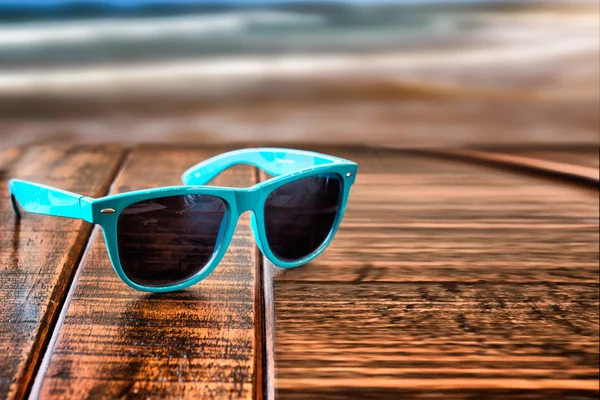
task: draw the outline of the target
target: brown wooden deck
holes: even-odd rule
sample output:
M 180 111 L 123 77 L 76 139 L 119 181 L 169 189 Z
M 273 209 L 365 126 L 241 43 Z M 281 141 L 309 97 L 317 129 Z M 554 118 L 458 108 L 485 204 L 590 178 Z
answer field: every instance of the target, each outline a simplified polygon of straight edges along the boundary
M 225 149 L 98 146 L 37 146 L 0 151 L 0 351 L 0 398 L 118 398 L 395 399 L 399 398 L 504 399 L 596 399 L 599 393 L 599 242 L 598 152 L 579 149 L 485 150 L 488 155 L 372 149 L 330 148 L 322 150 L 357 161 L 360 167 L 343 225 L 331 247 L 318 259 L 302 268 L 280 271 L 264 261 L 254 244 L 247 217 L 242 218 L 226 258 L 209 278 L 184 292 L 159 295 L 134 291 L 120 281 L 110 266 L 101 232 L 83 221 L 28 214 L 16 220 L 5 185 L 10 177 L 29 179 L 95 197 L 137 189 L 177 184 L 184 169 Z M 216 185 L 248 186 L 265 177 L 252 167 L 237 167 L 217 177 Z M 512 162 L 512 171 L 498 167 Z

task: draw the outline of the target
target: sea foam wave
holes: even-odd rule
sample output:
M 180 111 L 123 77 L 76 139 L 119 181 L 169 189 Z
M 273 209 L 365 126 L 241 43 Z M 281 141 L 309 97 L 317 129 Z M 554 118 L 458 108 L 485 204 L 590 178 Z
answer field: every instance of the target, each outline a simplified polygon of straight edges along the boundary
M 0 72 L 0 95 L 36 93 L 54 93 L 76 89 L 80 93 L 98 90 L 126 90 L 138 88 L 146 88 L 150 85 L 171 84 L 184 81 L 189 87 L 200 88 L 203 82 L 232 82 L 238 79 L 290 78 L 318 76 L 325 74 L 351 74 L 369 72 L 380 75 L 384 71 L 400 71 L 416 73 L 420 70 L 453 68 L 462 68 L 477 65 L 483 68 L 499 68 L 503 65 L 526 65 L 576 54 L 595 52 L 598 47 L 598 38 L 592 37 L 567 38 L 533 47 L 529 44 L 497 46 L 490 48 L 474 48 L 469 50 L 414 54 L 407 53 L 371 55 L 367 56 L 353 55 L 264 57 L 241 57 L 230 59 L 175 61 L 167 63 L 152 63 L 148 64 L 100 66 L 92 68 L 76 68 L 53 71 L 32 71 Z
M 37 46 L 71 44 L 83 42 L 98 42 L 114 40 L 151 40 L 156 38 L 198 35 L 205 35 L 228 32 L 239 32 L 254 26 L 282 26 L 291 25 L 310 26 L 324 23 L 324 16 L 286 12 L 266 11 L 248 12 L 235 12 L 223 14 L 205 14 L 192 16 L 131 19 L 121 19 L 117 18 L 105 19 L 16 24 L 0 26 L 0 47 L 26 46 Z

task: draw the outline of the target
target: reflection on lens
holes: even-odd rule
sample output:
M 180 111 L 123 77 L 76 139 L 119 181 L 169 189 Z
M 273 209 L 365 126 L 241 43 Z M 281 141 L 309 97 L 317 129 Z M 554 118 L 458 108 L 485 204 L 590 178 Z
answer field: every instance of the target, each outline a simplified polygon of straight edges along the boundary
M 124 209 L 119 216 L 117 227 L 118 248 L 121 265 L 128 278 L 136 284 L 155 287 L 174 285 L 190 278 L 201 270 L 212 258 L 223 223 L 227 207 L 223 199 L 209 195 L 183 195 L 146 200 L 133 204 Z
M 268 197 L 265 203 L 265 228 L 268 244 L 273 254 L 282 261 L 296 261 L 306 257 L 318 249 L 328 236 L 336 220 L 341 194 L 342 185 L 341 178 L 336 174 L 323 174 L 301 179 L 282 186 L 273 191 Z

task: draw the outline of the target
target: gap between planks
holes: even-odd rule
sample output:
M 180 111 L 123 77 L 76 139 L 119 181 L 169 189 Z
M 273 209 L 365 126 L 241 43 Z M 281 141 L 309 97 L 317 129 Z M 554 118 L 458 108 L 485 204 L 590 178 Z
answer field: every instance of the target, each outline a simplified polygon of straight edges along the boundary
M 274 292 L 273 269 L 275 268 L 264 256 L 256 246 L 261 273 L 259 277 L 262 281 L 263 313 L 263 318 L 264 324 L 262 328 L 263 340 L 263 369 L 264 373 L 263 380 L 263 400 L 275 400 L 275 360 L 274 353 L 275 331 L 274 296 Z M 257 168 L 257 181 L 261 182 L 269 178 L 265 172 Z
M 261 400 L 265 399 L 266 375 L 265 377 L 266 344 L 267 338 L 265 334 L 266 328 L 264 311 L 266 306 L 265 302 L 265 298 L 263 290 L 264 286 L 263 277 L 264 262 L 261 252 L 255 243 L 254 248 L 256 264 L 255 265 L 255 293 L 254 305 L 255 309 L 254 318 L 255 349 L 254 364 L 255 375 L 253 388 L 254 392 L 253 396 L 255 400 Z M 255 184 L 260 182 L 260 170 L 255 167 L 253 168 Z
M 79 261 L 77 269 L 69 287 L 66 298 L 61 308 L 56 324 L 53 326 L 51 338 L 44 352 L 43 357 L 36 374 L 31 388 L 29 398 L 37 399 L 47 370 L 62 326 L 76 285 L 79 280 L 82 268 L 88 257 L 91 249 L 95 240 L 98 228 L 94 227 L 92 230 L 91 234 L 88 239 L 83 255 Z
M 412 153 L 421 155 L 455 159 L 474 162 L 494 167 L 512 170 L 524 174 L 532 174 L 539 177 L 541 175 L 547 177 L 579 184 L 598 189 L 600 181 L 600 170 L 589 167 L 516 155 L 504 153 L 501 151 L 465 149 L 429 149 L 425 150 L 404 150 Z M 385 148 L 396 150 L 401 150 L 403 149 L 392 147 Z
M 26 389 L 23 394 L 23 398 L 38 398 L 40 389 L 49 364 L 52 356 L 53 351 L 67 312 L 72 296 L 80 275 L 83 266 L 89 255 L 97 234 L 99 227 L 92 226 L 83 252 L 80 254 L 76 263 L 77 267 L 71 277 L 68 289 L 61 300 L 60 311 L 51 323 L 50 330 L 52 333 L 47 343 L 42 344 L 39 352 L 42 353 L 38 358 L 38 363 L 34 368 L 31 375 L 33 379 L 26 383 Z M 131 149 L 128 148 L 123 150 L 116 167 L 109 179 L 109 183 L 104 191 L 103 195 L 107 195 L 111 189 L 116 177 L 120 174 L 125 164 L 131 153 Z

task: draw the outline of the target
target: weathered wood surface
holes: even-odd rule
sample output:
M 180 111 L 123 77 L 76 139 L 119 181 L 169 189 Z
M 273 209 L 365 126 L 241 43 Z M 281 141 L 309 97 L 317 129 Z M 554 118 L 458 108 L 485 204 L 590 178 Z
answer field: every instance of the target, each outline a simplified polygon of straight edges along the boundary
M 17 220 L 11 205 L 7 184 L 8 177 L 28 179 L 92 196 L 100 196 L 106 193 L 122 156 L 121 148 L 110 146 L 92 147 L 32 147 L 25 150 L 7 150 L 0 153 L 0 218 L 1 222 L 0 239 L 0 353 L 0 398 L 23 398 L 31 386 L 37 364 L 48 341 L 70 283 L 91 231 L 91 225 L 82 221 L 29 214 L 24 218 Z
M 598 191 L 475 164 L 387 150 L 322 149 L 361 163 L 345 220 L 331 247 L 319 258 L 305 267 L 284 271 L 263 267 L 251 235 L 247 217 L 242 217 L 228 255 L 209 278 L 184 292 L 152 295 L 134 291 L 120 281 L 110 264 L 100 230 L 94 230 L 87 248 L 91 226 L 80 221 L 27 214 L 16 224 L 6 187 L 8 177 L 31 179 L 96 197 L 106 193 L 113 178 L 112 193 L 179 183 L 183 170 L 223 149 L 137 147 L 128 154 L 121 170 L 117 171 L 125 153 L 120 147 L 41 147 L 0 151 L 0 268 L 0 346 L 5 356 L 0 362 L 0 398 L 21 398 L 29 392 L 41 398 L 268 398 L 274 389 L 278 398 L 497 398 L 596 398 L 598 394 Z M 216 184 L 245 187 L 258 180 L 255 169 L 243 166 L 224 173 Z
M 110 265 L 101 233 L 95 230 L 92 246 L 83 262 L 75 282 L 55 346 L 52 351 L 39 392 L 41 398 L 252 398 L 261 390 L 256 364 L 261 358 L 254 329 L 258 315 L 254 306 L 257 293 L 257 271 L 256 254 L 247 216 L 240 219 L 235 237 L 226 256 L 214 272 L 201 283 L 185 291 L 167 294 L 148 294 L 133 290 L 120 281 Z M 112 189 L 114 193 L 146 188 L 180 184 L 180 175 L 187 168 L 219 152 L 181 149 L 136 148 L 130 154 Z M 254 169 L 246 167 L 228 171 L 216 179 L 216 184 L 227 186 L 250 186 L 257 180 Z
M 319 259 L 302 268 L 280 272 L 274 281 L 275 333 L 275 387 L 279 399 L 350 398 L 509 398 L 598 398 L 598 192 L 477 165 L 386 151 L 346 152 L 339 154 L 361 164 L 343 225 L 330 248 Z

